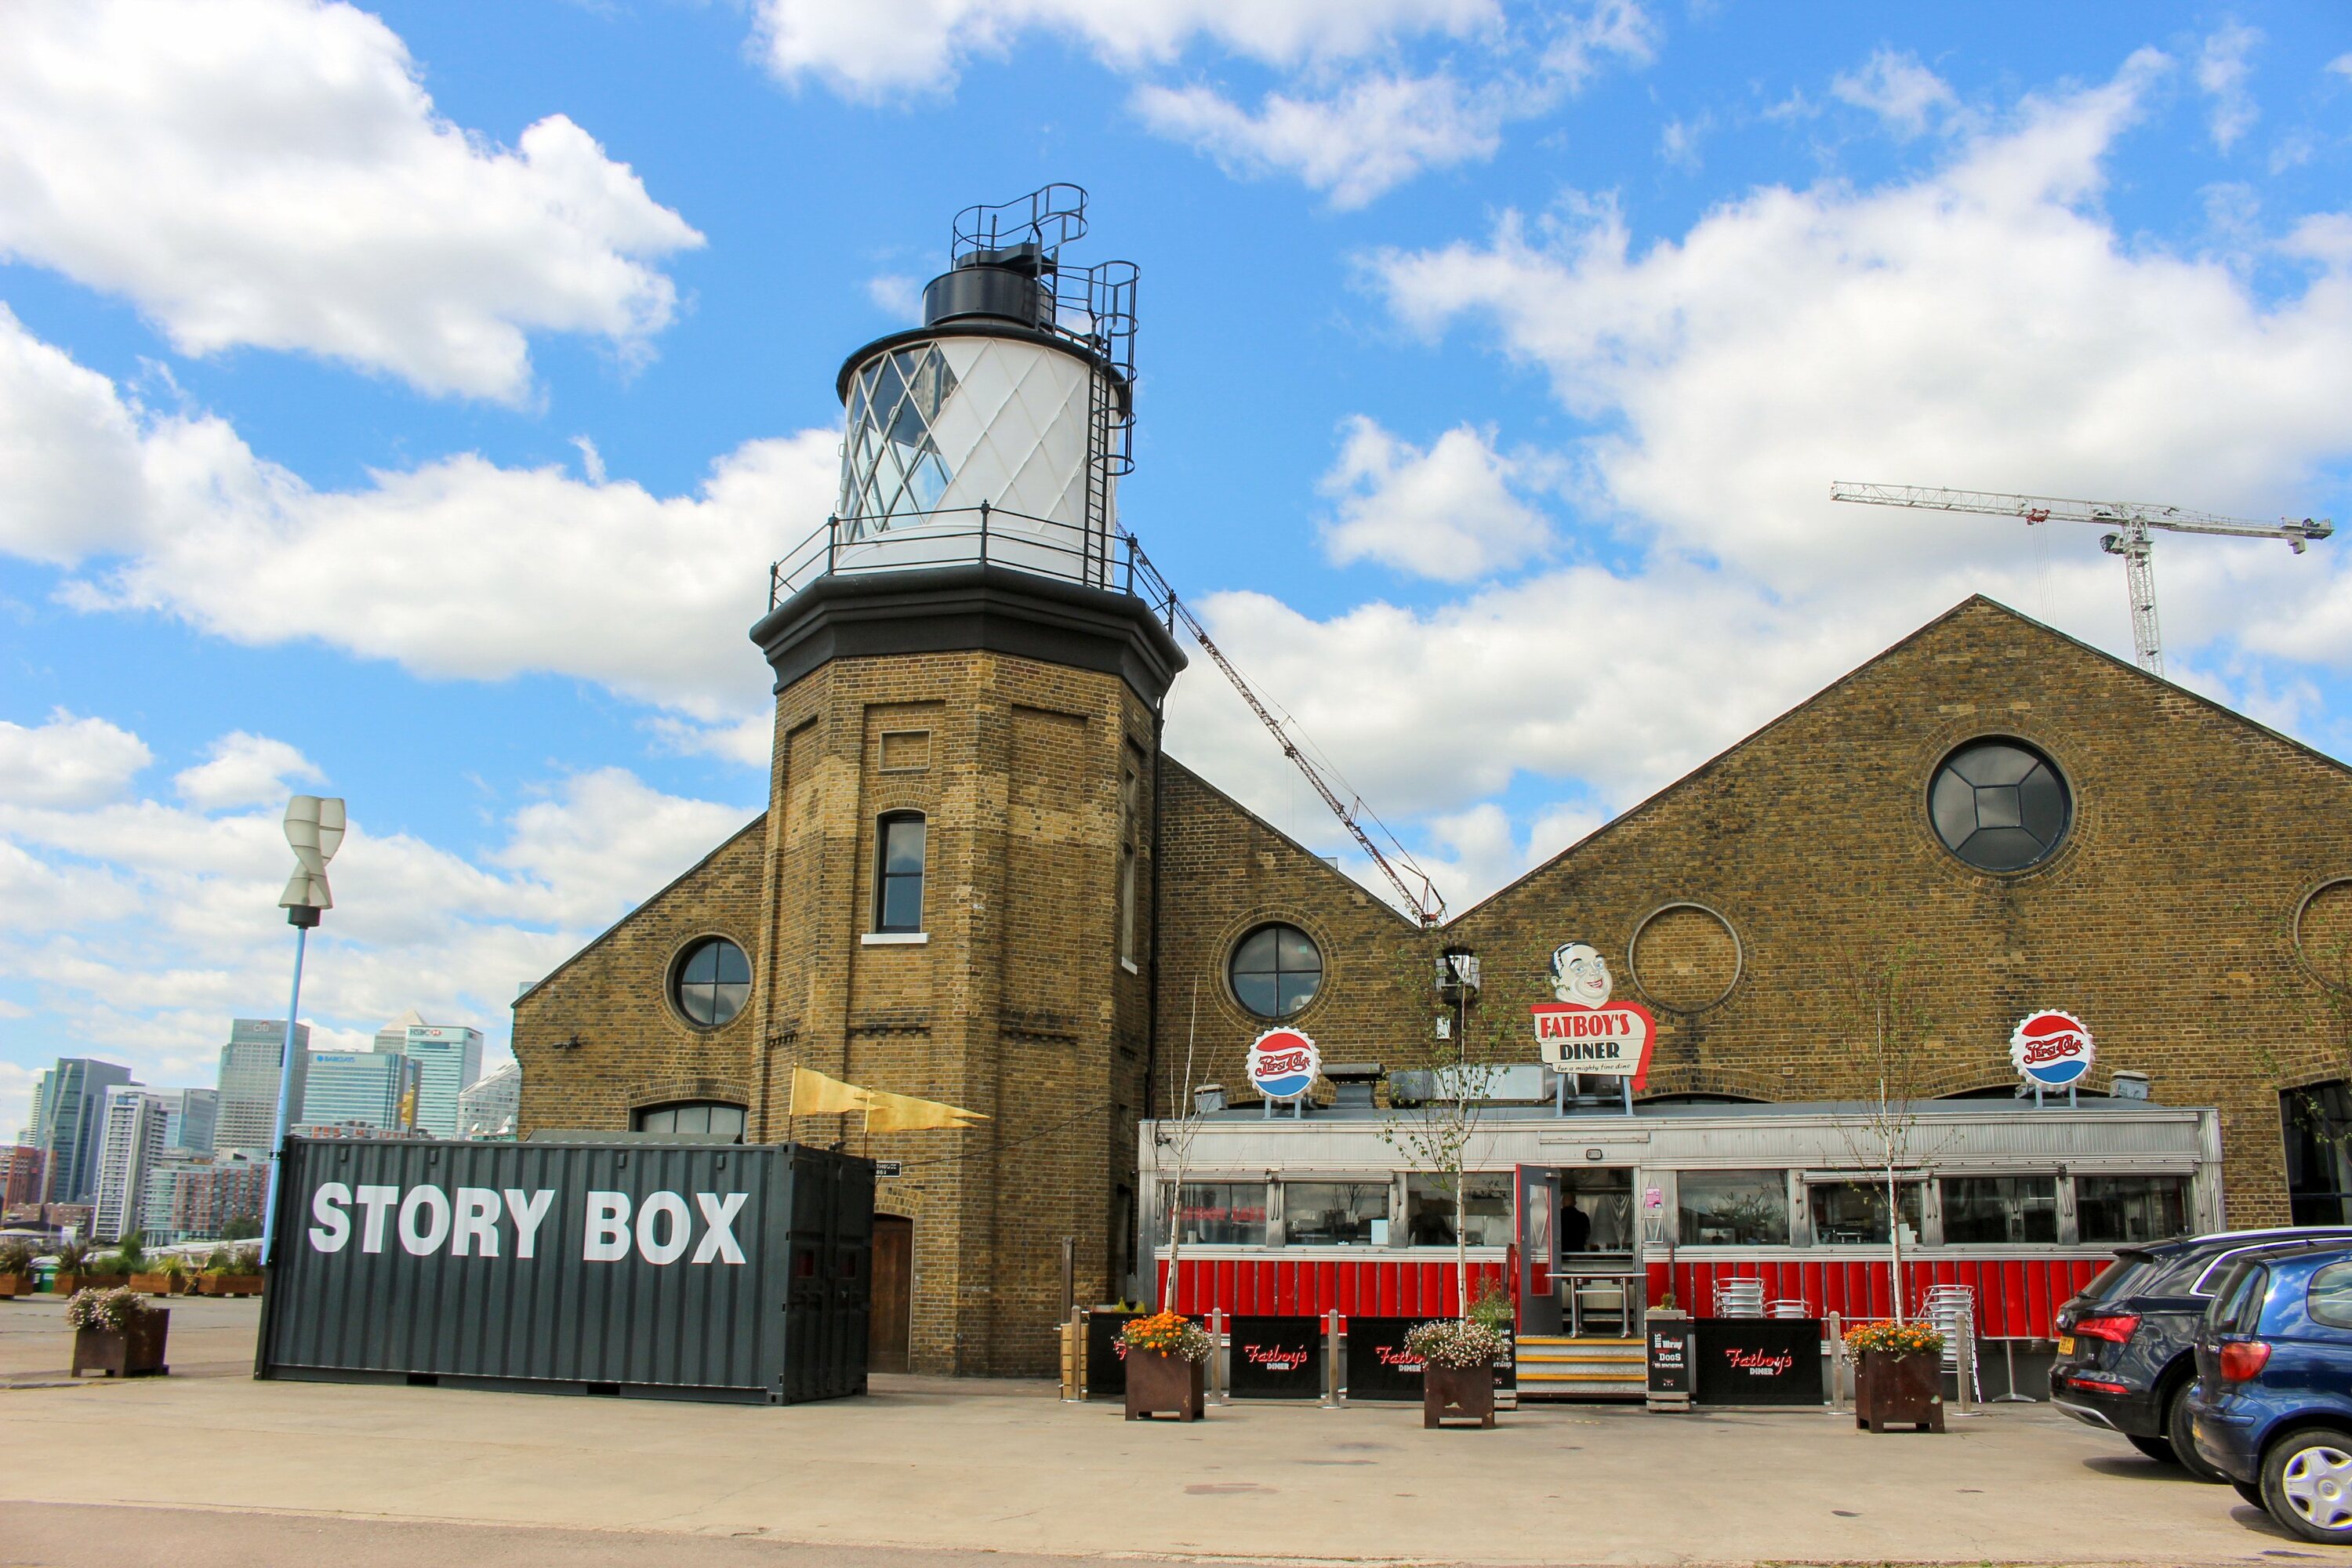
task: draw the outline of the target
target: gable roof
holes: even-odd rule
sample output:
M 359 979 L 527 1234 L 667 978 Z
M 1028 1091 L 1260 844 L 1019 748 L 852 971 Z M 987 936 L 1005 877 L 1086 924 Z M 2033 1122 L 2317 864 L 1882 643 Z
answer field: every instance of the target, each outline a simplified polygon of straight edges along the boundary
M 1313 862 L 1349 889 L 1365 894 L 1374 907 L 1384 910 L 1412 930 L 1421 930 L 1419 923 L 1394 907 L 1390 900 L 1317 852 L 1255 813 L 1196 771 L 1162 751 L 1160 758 L 1163 764 L 1175 768 L 1208 795 L 1230 807 L 1237 815 L 1275 839 Z
M 763 825 L 768 812 L 764 810 L 656 892 L 635 905 L 606 929 L 521 993 L 509 1005 L 511 1011 L 604 944 L 628 923 L 653 908 L 742 838 Z
M 1449 928 L 1507 896 L 1591 844 L 1646 813 L 1722 763 L 1851 687 L 1880 665 L 1972 612 L 1990 612 L 2134 678 L 2163 689 L 2167 695 L 2183 698 L 2352 779 L 2352 765 L 2269 727 L 2214 700 L 2139 668 L 2136 665 L 1978 592 L 1911 632 L 1754 731 L 1742 737 L 1445 922 Z

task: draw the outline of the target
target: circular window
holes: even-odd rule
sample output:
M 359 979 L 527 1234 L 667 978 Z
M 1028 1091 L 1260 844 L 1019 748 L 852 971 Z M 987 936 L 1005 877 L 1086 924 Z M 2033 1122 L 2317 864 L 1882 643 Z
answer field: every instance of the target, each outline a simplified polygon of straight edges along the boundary
M 2338 878 L 2323 884 L 2306 896 L 2296 912 L 2294 933 L 2296 948 L 2314 975 L 2336 992 L 2352 992 L 2352 878 Z
M 740 1013 L 750 995 L 751 973 L 747 955 L 738 944 L 725 938 L 712 937 L 695 942 L 687 949 L 672 973 L 671 1000 L 685 1018 L 700 1026 L 716 1027 L 727 1024 Z
M 1987 872 L 2015 872 L 2038 864 L 2055 851 L 2071 824 L 2071 797 L 2065 783 L 2048 758 L 2020 741 L 1986 739 L 1969 743 L 1952 753 L 1938 768 L 1929 787 L 1929 810 L 1937 837 L 1963 862 Z
M 1652 1000 L 1670 1010 L 1686 1014 L 1706 1011 L 1726 999 L 1740 977 L 1742 955 L 1738 937 L 1722 916 L 1712 909 L 1688 902 L 1665 905 L 1649 915 L 1637 929 L 1629 947 L 1628 960 L 1636 983 Z
M 1235 947 L 1229 966 L 1229 977 L 1235 998 L 1251 1013 L 1268 1019 L 1286 1018 L 1307 1005 L 1316 994 L 1323 978 L 1323 963 L 1318 945 L 1304 931 L 1286 923 L 1269 923 L 1254 929 Z

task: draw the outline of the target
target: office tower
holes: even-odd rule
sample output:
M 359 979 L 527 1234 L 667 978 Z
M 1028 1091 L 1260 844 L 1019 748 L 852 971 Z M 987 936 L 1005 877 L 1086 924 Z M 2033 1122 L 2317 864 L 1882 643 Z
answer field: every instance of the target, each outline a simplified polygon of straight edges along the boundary
M 163 1097 L 134 1084 L 110 1087 L 102 1103 L 99 1132 L 93 1235 L 100 1242 L 113 1242 L 140 1228 L 145 1188 L 151 1173 L 164 1152 L 167 1107 Z
M 215 1151 L 237 1149 L 268 1151 L 272 1148 L 286 1027 L 283 1020 L 234 1019 L 230 1041 L 221 1049 L 217 1117 L 214 1144 Z M 310 1031 L 307 1025 L 297 1025 L 295 1072 L 289 1105 L 289 1126 L 301 1121 Z
M 161 1245 L 218 1238 L 230 1220 L 246 1216 L 258 1221 L 266 1203 L 269 1160 L 234 1152 L 216 1154 L 168 1154 L 159 1162 L 151 1178 L 142 1210 L 142 1232 L 152 1245 Z
M 417 1061 L 401 1053 L 371 1052 L 310 1052 L 300 1129 L 354 1126 L 388 1131 L 407 1129 L 414 1125 L 421 1069 Z
M 467 1026 L 428 1025 L 414 1010 L 376 1034 L 376 1050 L 381 1053 L 403 1055 L 416 1062 L 420 1069 L 415 1125 L 419 1131 L 446 1140 L 459 1136 L 459 1097 L 479 1076 L 483 1037 L 480 1031 Z
M 460 1095 L 459 1135 L 470 1139 L 485 1139 L 514 1136 L 517 1131 L 520 1092 L 520 1070 L 518 1064 L 509 1062 L 481 1078 Z
M 44 1074 L 38 1090 L 38 1125 L 34 1144 L 43 1152 L 46 1171 L 44 1202 L 86 1204 L 94 1198 L 98 1160 L 99 1131 L 108 1089 L 131 1081 L 128 1068 L 89 1058 L 65 1058 Z
M 190 1088 L 167 1092 L 166 1148 L 192 1152 L 210 1152 L 215 1141 L 220 1097 L 216 1089 Z

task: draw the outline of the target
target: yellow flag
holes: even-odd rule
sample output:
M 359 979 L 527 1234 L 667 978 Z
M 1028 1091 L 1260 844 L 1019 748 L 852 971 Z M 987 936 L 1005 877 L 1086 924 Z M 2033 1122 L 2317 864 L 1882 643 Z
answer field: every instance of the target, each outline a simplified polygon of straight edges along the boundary
M 794 1067 L 788 1116 L 866 1113 L 866 1131 L 872 1132 L 954 1129 L 989 1119 L 985 1115 L 940 1102 L 871 1089 L 839 1080 L 803 1067 Z
M 961 1128 L 987 1119 L 984 1115 L 941 1102 L 878 1091 L 866 1091 L 868 1096 L 866 1131 L 870 1132 L 915 1131 Z
M 788 1116 L 855 1113 L 868 1109 L 869 1090 L 838 1080 L 803 1067 L 793 1068 Z

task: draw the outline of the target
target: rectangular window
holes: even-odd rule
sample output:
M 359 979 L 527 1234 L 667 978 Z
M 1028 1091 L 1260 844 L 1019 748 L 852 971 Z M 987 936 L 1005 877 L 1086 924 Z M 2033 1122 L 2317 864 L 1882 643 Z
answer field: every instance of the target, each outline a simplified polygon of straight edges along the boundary
M 1384 1232 L 1389 1215 L 1390 1187 L 1386 1181 L 1375 1182 L 1286 1182 L 1282 1189 L 1286 1243 L 1289 1245 L 1345 1245 L 1368 1246 L 1376 1244 L 1374 1224 L 1379 1221 Z
M 2074 1179 L 2079 1237 L 2084 1244 L 2122 1244 L 2159 1240 L 2189 1234 L 2189 1179 L 2184 1175 L 2079 1175 Z
M 1887 1185 L 1884 1181 L 1864 1180 L 1810 1184 L 1807 1197 L 1816 1245 L 1889 1244 Z M 1923 1231 L 1924 1183 L 1900 1180 L 1896 1184 L 1902 1223 L 1909 1227 L 1909 1240 L 1916 1241 Z
M 1775 1170 L 1683 1171 L 1677 1176 L 1680 1243 L 1684 1245 L 1786 1245 L 1790 1237 L 1790 1212 L 1786 1174 Z
M 875 931 L 884 933 L 921 931 L 926 846 L 926 823 L 919 816 L 886 816 L 879 822 Z
M 1467 1245 L 1502 1247 L 1512 1243 L 1513 1208 L 1509 1173 L 1466 1173 L 1463 1195 Z M 1455 1246 L 1455 1199 L 1444 1177 L 1417 1173 L 1407 1177 L 1407 1235 L 1412 1246 Z
M 1185 1183 L 1176 1215 L 1177 1234 L 1185 1245 L 1264 1245 L 1266 1238 L 1266 1190 L 1264 1183 Z M 1163 1213 L 1168 1194 L 1163 1186 Z
M 2057 1240 L 2057 1206 L 2055 1176 L 1948 1177 L 1941 1180 L 1944 1240 L 1948 1244 L 2050 1244 Z
M 1137 854 L 1132 844 L 1123 846 L 1120 852 L 1118 894 L 1119 956 L 1130 963 L 1135 963 L 1137 945 Z

